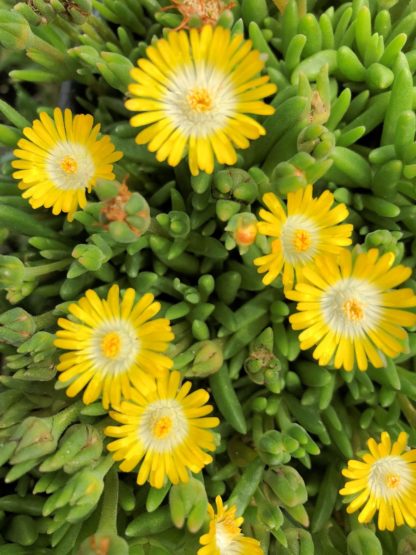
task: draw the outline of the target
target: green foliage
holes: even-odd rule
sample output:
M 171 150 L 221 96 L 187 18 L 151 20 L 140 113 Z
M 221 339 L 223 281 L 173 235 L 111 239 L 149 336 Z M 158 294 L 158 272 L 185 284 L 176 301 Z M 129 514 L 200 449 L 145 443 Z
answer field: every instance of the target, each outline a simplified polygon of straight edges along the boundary
M 316 191 L 331 190 L 337 201 L 347 204 L 356 242 L 391 253 L 413 268 L 416 262 L 416 144 L 415 139 L 416 5 L 414 1 L 362 0 L 340 2 L 289 0 L 283 15 L 271 1 L 244 0 L 221 16 L 220 25 L 245 33 L 266 59 L 266 70 L 279 92 L 270 101 L 277 111 L 262 120 L 267 133 L 240 154 L 235 168 L 216 167 L 215 175 L 190 176 L 185 162 L 173 170 L 136 142 L 123 104 L 132 66 L 154 39 L 182 22 L 178 13 L 163 10 L 169 2 L 154 0 L 40 0 L 18 3 L 0 0 L 0 65 L 6 93 L 0 103 L 0 245 L 0 349 L 5 364 L 0 381 L 0 473 L 6 484 L 0 498 L 0 555 L 86 554 L 104 552 L 158 555 L 195 553 L 206 522 L 206 505 L 219 494 L 245 517 L 244 532 L 259 539 L 266 554 L 411 554 L 416 549 L 415 534 L 406 527 L 388 535 L 357 524 L 355 515 L 347 515 L 338 494 L 346 461 L 386 427 L 395 435 L 404 429 L 416 443 L 416 332 L 410 330 L 407 351 L 385 368 L 350 373 L 317 366 L 308 353 L 300 353 L 297 335 L 287 324 L 292 305 L 284 300 L 280 282 L 266 289 L 252 262 L 266 248 L 261 236 L 243 250 L 231 237 L 243 215 L 256 217 L 263 194 L 272 190 L 282 196 L 313 182 Z M 52 345 L 58 317 L 90 287 L 103 296 L 112 283 L 154 294 L 162 304 L 162 314 L 171 320 L 176 339 L 168 351 L 179 371 L 202 387 L 208 387 L 221 423 L 213 463 L 187 484 L 157 489 L 135 485 L 134 475 L 119 473 L 119 482 L 114 478 L 102 431 L 108 422 L 100 402 L 86 407 L 78 400 L 69 399 L 56 381 L 57 349 Z M 117 181 L 100 183 L 71 223 L 44 210 L 34 211 L 19 195 L 10 165 L 17 139 L 38 113 L 59 104 L 69 104 L 78 111 L 91 113 L 125 156 L 116 167 Z

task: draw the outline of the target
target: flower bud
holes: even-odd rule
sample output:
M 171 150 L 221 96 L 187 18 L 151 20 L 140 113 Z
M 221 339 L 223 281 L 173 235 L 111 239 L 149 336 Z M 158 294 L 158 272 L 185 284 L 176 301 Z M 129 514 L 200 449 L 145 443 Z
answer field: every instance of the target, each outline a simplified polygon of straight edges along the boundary
M 314 90 L 312 94 L 311 101 L 311 110 L 309 118 L 310 122 L 316 124 L 324 124 L 328 119 L 330 115 L 330 102 L 325 102 L 322 97 L 318 90 Z
M 229 250 L 238 245 L 240 254 L 244 254 L 253 243 L 255 242 L 257 234 L 257 219 L 254 214 L 248 212 L 244 212 L 232 216 L 224 230 L 229 233 L 226 237 L 225 247 Z
M 171 211 L 169 214 L 169 230 L 170 234 L 174 237 L 182 238 L 187 236 L 190 231 L 190 219 L 188 215 L 184 212 L 178 211 Z
M 177 528 L 183 528 L 186 519 L 189 532 L 196 533 L 202 526 L 206 518 L 208 503 L 207 497 L 204 485 L 198 479 L 191 477 L 188 483 L 182 483 L 172 486 L 169 495 L 169 502 L 171 517 L 174 524 Z
M 21 424 L 13 435 L 11 439 L 17 441 L 16 448 L 10 462 L 13 464 L 17 464 L 41 457 L 55 451 L 57 444 L 57 438 L 54 434 L 53 421 L 53 417 L 42 418 L 34 417 L 27 417 Z
M 72 256 L 85 268 L 90 271 L 97 271 L 102 265 L 106 260 L 106 258 L 102 251 L 96 246 L 91 244 L 79 244 L 74 248 L 72 252 Z
M 320 124 L 310 124 L 301 131 L 298 137 L 297 143 L 297 147 L 299 151 L 308 153 L 317 159 L 325 158 L 329 156 L 335 146 L 335 137 L 327 128 Z
M 20 307 L 16 307 L 0 315 L 0 341 L 16 346 L 20 345 L 26 341 L 36 330 L 36 326 L 34 318 L 30 314 Z
M 217 172 L 214 176 L 214 186 L 213 195 L 222 198 L 228 198 L 233 200 L 250 204 L 255 201 L 258 196 L 258 188 L 257 184 L 250 174 L 244 170 L 237 168 L 231 168 Z
M 269 430 L 260 437 L 258 444 L 258 451 L 261 458 L 265 463 L 273 466 L 288 463 L 292 457 L 285 445 L 284 446 L 282 433 L 275 430 Z
M 104 201 L 101 211 L 101 221 L 104 228 L 108 230 L 115 241 L 123 243 L 133 242 L 146 232 L 150 224 L 150 209 L 144 197 L 137 192 L 131 193 L 124 182 L 115 188 L 116 183 L 106 182 L 99 183 L 99 195 Z
M 274 190 L 281 194 L 286 194 L 304 187 L 308 184 L 312 184 L 325 175 L 332 163 L 331 160 L 317 160 L 307 152 L 302 151 L 295 154 L 292 158 L 287 161 L 277 164 L 273 171 L 271 180 Z
M 11 440 L 17 442 L 16 449 L 10 462 L 13 464 L 19 464 L 29 462 L 34 459 L 47 455 L 55 450 L 60 436 L 65 429 L 78 415 L 82 405 L 80 402 L 73 404 L 51 417 L 29 417 L 25 419 L 11 436 Z
M 113 534 L 107 534 L 103 532 L 97 532 L 97 533 L 85 539 L 81 544 L 76 555 L 129 555 L 129 547 L 126 541 L 120 537 Z
M 93 466 L 96 464 L 103 452 L 103 441 L 102 436 L 94 426 L 88 426 L 88 433 L 86 441 L 81 450 L 70 460 L 66 459 L 63 468 L 64 472 L 68 474 L 72 474 L 76 472 L 81 468 L 85 466 Z
M 176 25 L 182 28 L 198 28 L 204 25 L 216 25 L 221 19 L 222 25 L 224 21 L 223 16 L 225 11 L 228 11 L 235 6 L 235 2 L 227 2 L 227 0 L 207 0 L 189 1 L 185 2 L 176 0 L 172 0 L 172 3 L 164 8 L 163 10 L 174 8 L 179 11 L 179 12 L 183 18 L 181 22 L 180 17 Z M 156 18 L 159 22 L 161 20 L 157 16 L 163 14 L 156 14 Z M 231 26 L 231 24 L 226 26 Z M 169 14 L 173 15 L 177 14 Z
M 57 451 L 50 457 L 45 460 L 40 467 L 41 472 L 51 472 L 59 469 L 63 467 L 64 471 L 71 474 L 83 466 L 97 461 L 102 452 L 102 439 L 99 433 L 93 426 L 85 424 L 74 424 L 68 428 L 62 437 Z
M 267 328 L 251 343 L 250 348 L 249 355 L 244 364 L 245 371 L 253 382 L 261 385 L 265 384 L 272 392 L 279 393 L 284 384 L 280 375 L 281 368 L 281 364 L 278 358 L 273 354 L 273 332 L 272 328 Z
M 55 339 L 54 334 L 44 331 L 39 331 L 33 335 L 18 347 L 18 353 L 27 353 L 36 354 L 42 353 L 46 355 L 54 353 L 56 349 L 53 344 Z
M 70 509 L 65 519 L 69 522 L 74 523 L 84 519 L 94 510 L 100 498 L 104 488 L 104 483 L 102 473 L 97 470 L 84 469 L 70 477 L 65 486 L 52 494 L 46 501 L 43 510 L 43 515 L 47 516 L 53 512 L 66 506 Z
M 128 191 L 127 187 L 124 183 L 124 189 L 122 189 L 123 185 L 120 185 L 117 181 L 100 179 L 98 180 L 94 190 L 100 201 L 107 201 L 111 200 L 119 194 L 123 197 L 123 190 Z M 78 50 L 81 48 L 87 48 L 85 47 L 75 47 L 78 49 L 71 49 L 71 53 L 75 50 L 75 54 L 79 54 L 82 60 L 84 55 L 89 56 L 88 60 L 84 60 L 94 65 L 98 61 L 94 56 L 95 50 L 91 47 L 87 50 Z
M 214 340 L 206 340 L 195 343 L 190 349 L 194 352 L 194 358 L 189 369 L 187 369 L 183 376 L 190 377 L 200 377 L 198 378 L 206 377 L 218 371 L 221 367 L 223 363 L 223 354 L 221 342 Z
M 383 550 L 381 544 L 374 532 L 368 528 L 360 527 L 349 533 L 347 539 L 347 545 L 348 555 L 367 555 L 371 553 L 371 555 L 383 555 Z
M 386 229 L 380 229 L 375 231 L 374 231 L 367 234 L 365 240 L 365 246 L 367 249 L 376 248 L 383 254 L 389 252 L 393 252 L 396 261 L 399 262 L 403 256 L 404 252 L 404 246 L 402 241 L 400 241 L 402 234 L 401 232 L 390 231 Z
M 23 263 L 19 258 L 11 256 L 0 255 L 0 289 L 6 289 L 10 287 L 15 287 L 23 283 L 25 271 L 25 267 Z
M 113 221 L 108 226 L 108 230 L 111 236 L 116 242 L 124 244 L 133 242 L 137 240 L 138 236 L 132 231 L 127 222 L 121 221 Z
M 289 507 L 293 507 L 306 502 L 307 498 L 307 492 L 305 484 L 302 477 L 294 468 L 287 466 L 281 466 L 273 470 L 269 469 L 265 474 L 265 482 L 276 496 L 281 504 Z
M 36 288 L 38 284 L 36 281 L 27 281 L 15 287 L 8 287 L 7 291 L 6 298 L 11 304 L 15 304 L 19 302 L 23 299 L 31 294 Z

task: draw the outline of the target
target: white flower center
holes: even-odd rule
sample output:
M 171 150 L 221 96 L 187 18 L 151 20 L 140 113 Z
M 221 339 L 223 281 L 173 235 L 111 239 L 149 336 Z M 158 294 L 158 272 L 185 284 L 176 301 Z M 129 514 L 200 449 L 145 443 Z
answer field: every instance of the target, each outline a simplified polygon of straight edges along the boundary
M 118 320 L 114 319 L 104 323 L 94 332 L 89 351 L 89 356 L 103 373 L 114 375 L 122 373 L 128 370 L 134 362 L 140 349 L 140 343 L 134 328 L 130 323 L 124 320 Z
M 376 288 L 366 281 L 355 278 L 346 278 L 338 281 L 327 290 L 321 297 L 321 306 L 325 322 L 337 334 L 351 338 L 364 335 L 366 331 L 374 328 L 378 323 L 381 312 L 381 297 L 379 292 Z
M 150 449 L 158 453 L 162 453 L 171 451 L 177 446 L 182 443 L 188 433 L 189 425 L 181 404 L 174 399 L 162 399 L 149 404 L 145 409 L 139 424 L 138 435 L 146 451 Z
M 224 128 L 227 123 L 227 118 L 233 113 L 235 106 L 234 88 L 231 79 L 226 75 L 209 65 L 200 62 L 194 65 L 189 65 L 184 67 L 172 74 L 168 89 L 163 101 L 166 105 L 166 112 L 170 117 L 174 125 L 187 137 L 193 135 L 197 137 L 204 137 L 213 134 L 216 130 Z
M 241 551 L 239 542 L 238 541 L 238 537 L 241 535 L 240 530 L 235 524 L 233 520 L 227 520 L 227 519 L 216 523 L 215 537 L 216 545 L 220 552 L 220 555 L 240 555 Z
M 49 154 L 46 160 L 46 169 L 50 179 L 59 190 L 74 190 L 86 188 L 89 184 L 95 173 L 95 163 L 88 149 L 82 144 L 66 141 L 62 141 L 57 144 Z
M 376 498 L 385 498 L 398 497 L 408 491 L 412 483 L 412 474 L 407 462 L 399 456 L 387 456 L 377 460 L 372 464 L 368 480 L 370 490 Z
M 316 223 L 311 219 L 300 214 L 288 216 L 282 227 L 281 236 L 281 243 L 285 261 L 293 265 L 303 265 L 307 263 L 313 258 L 317 251 L 317 245 L 319 236 L 319 232 Z

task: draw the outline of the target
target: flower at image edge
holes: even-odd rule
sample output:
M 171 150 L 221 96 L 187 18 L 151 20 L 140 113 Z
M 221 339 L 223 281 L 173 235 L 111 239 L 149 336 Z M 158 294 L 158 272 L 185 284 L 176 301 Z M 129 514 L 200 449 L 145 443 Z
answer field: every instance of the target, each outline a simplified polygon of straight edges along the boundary
M 104 408 L 119 405 L 121 398 L 130 399 L 133 385 L 142 390 L 155 387 L 151 376 L 161 375 L 172 366 L 172 360 L 163 354 L 174 337 L 168 320 L 164 318 L 152 319 L 160 310 L 160 303 L 154 301 L 154 295 L 147 293 L 135 302 L 135 290 L 130 288 L 126 290 L 120 302 L 119 286 L 114 285 L 110 288 L 107 299 L 101 299 L 94 290 L 88 290 L 78 302 L 70 305 L 68 310 L 74 319 L 59 318 L 58 323 L 61 329 L 56 332 L 55 346 L 68 351 L 60 356 L 60 362 L 57 367 L 60 372 L 59 381 L 70 382 L 66 394 L 72 398 L 85 388 L 83 395 L 83 403 L 90 404 L 101 396 Z
M 23 190 L 22 197 L 28 199 L 32 207 L 36 209 L 42 206 L 52 209 L 53 214 L 68 213 L 68 220 L 73 219 L 73 213 L 79 208 L 84 208 L 86 204 L 86 189 L 89 193 L 99 178 L 110 180 L 114 179 L 113 164 L 122 157 L 122 152 L 117 152 L 108 135 L 96 139 L 100 129 L 100 124 L 95 125 L 91 115 L 80 114 L 73 116 L 71 110 L 55 108 L 53 119 L 46 113 L 41 111 L 38 119 L 33 122 L 32 127 L 23 128 L 24 137 L 17 142 L 18 149 L 13 152 L 17 159 L 12 161 L 12 165 L 17 171 L 13 172 L 13 177 L 20 180 L 18 187 Z
M 308 349 L 316 345 L 312 356 L 323 366 L 333 363 L 335 367 L 351 371 L 356 363 L 361 372 L 367 369 L 369 361 L 376 368 L 386 366 L 386 356 L 393 358 L 407 349 L 407 333 L 402 326 L 416 326 L 416 314 L 404 309 L 416 306 L 416 296 L 411 288 L 393 289 L 411 276 L 411 269 L 402 265 L 393 266 L 395 257 L 391 252 L 381 255 L 377 249 L 371 249 L 367 252 L 350 251 L 345 249 L 337 256 L 321 256 L 316 258 L 313 264 L 303 270 L 302 282 L 297 283 L 294 290 L 284 292 L 286 297 L 297 302 L 297 313 L 290 315 L 289 320 L 294 330 L 303 330 L 299 335 L 300 349 Z
M 236 507 L 235 505 L 230 508 L 224 506 L 221 497 L 217 495 L 216 500 L 217 511 L 216 515 L 214 509 L 210 504 L 208 508 L 210 521 L 208 533 L 201 536 L 199 541 L 203 546 L 198 550 L 197 555 L 264 555 L 263 550 L 257 540 L 252 538 L 246 537 L 241 533 L 241 525 L 243 522 L 243 517 L 236 517 Z
M 387 432 L 382 432 L 380 444 L 371 437 L 367 443 L 370 452 L 364 454 L 361 461 L 357 460 L 348 460 L 348 467 L 342 471 L 343 475 L 349 479 L 339 493 L 354 498 L 347 507 L 347 513 L 353 513 L 359 509 L 361 509 L 358 519 L 360 523 L 369 523 L 378 510 L 378 529 L 392 531 L 396 527 L 406 524 L 411 527 L 416 527 L 416 449 L 408 450 L 407 445 L 407 434 L 402 431 L 399 435 L 397 441 L 392 444 L 390 436 Z
M 212 457 L 204 451 L 214 451 L 216 447 L 215 436 L 209 429 L 218 426 L 220 420 L 215 417 L 205 417 L 213 411 L 212 406 L 206 404 L 209 398 L 208 392 L 201 388 L 189 394 L 192 384 L 188 381 L 180 384 L 181 377 L 179 372 L 173 371 L 155 379 L 155 389 L 149 389 L 147 393 L 142 390 L 133 389 L 130 401 L 122 402 L 117 411 L 111 411 L 110 415 L 121 426 L 107 426 L 104 434 L 117 439 L 109 444 L 108 448 L 113 454 L 114 460 L 121 461 L 120 470 L 127 472 L 133 471 L 136 466 L 140 464 L 136 482 L 141 485 L 148 481 L 152 487 L 161 488 L 167 479 L 174 484 L 189 481 L 189 471 L 196 473 L 212 461 Z
M 353 228 L 351 224 L 338 225 L 350 215 L 344 203 L 332 207 L 335 198 L 331 192 L 325 190 L 318 198 L 313 198 L 313 188 L 311 184 L 295 192 L 289 192 L 287 196 L 287 207 L 286 211 L 274 193 L 266 193 L 262 200 L 269 210 L 260 209 L 259 214 L 263 221 L 257 223 L 259 234 L 271 237 L 271 253 L 254 259 L 254 264 L 259 266 L 258 273 L 266 272 L 262 282 L 267 285 L 273 282 L 283 270 L 282 280 L 285 288 L 291 288 L 295 280 L 301 279 L 303 269 L 312 262 L 317 255 L 328 253 L 338 254 L 344 247 L 350 245 Z
M 235 165 L 237 158 L 235 148 L 248 149 L 250 141 L 265 134 L 265 129 L 254 119 L 246 114 L 267 115 L 273 114 L 275 109 L 260 100 L 276 92 L 276 85 L 269 83 L 269 76 L 258 76 L 264 65 L 259 52 L 252 49 L 252 42 L 244 39 L 243 35 L 232 36 L 229 29 L 206 25 L 201 30 L 191 29 L 190 33 L 183 31 L 170 31 L 166 38 L 160 39 L 146 49 L 147 58 L 138 59 L 137 67 L 130 71 L 135 82 L 129 85 L 130 98 L 126 102 L 126 108 L 140 113 L 130 119 L 131 126 L 146 126 L 136 137 L 137 144 L 147 144 L 150 151 L 155 152 L 158 161 L 167 161 L 170 166 L 177 166 L 187 151 L 191 173 L 197 175 L 200 169 L 211 174 L 214 169 L 214 158 L 221 164 Z

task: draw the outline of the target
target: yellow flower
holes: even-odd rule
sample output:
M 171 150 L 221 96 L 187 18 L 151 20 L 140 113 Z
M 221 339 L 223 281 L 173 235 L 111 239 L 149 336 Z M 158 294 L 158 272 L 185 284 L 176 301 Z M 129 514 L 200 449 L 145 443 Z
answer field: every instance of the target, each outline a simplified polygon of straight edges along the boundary
M 155 380 L 155 388 L 148 391 L 132 389 L 131 401 L 122 402 L 117 412 L 111 411 L 109 416 L 123 425 L 119 426 L 109 426 L 104 430 L 107 436 L 118 438 L 107 446 L 113 453 L 114 460 L 121 461 L 120 470 L 130 472 L 140 463 L 136 482 L 141 485 L 148 481 L 152 487 L 162 488 L 167 478 L 174 484 L 189 481 L 189 471 L 196 473 L 213 460 L 204 450 L 212 451 L 216 448 L 214 434 L 208 429 L 218 426 L 219 420 L 215 417 L 204 417 L 212 411 L 212 406 L 206 404 L 210 396 L 203 388 L 188 394 L 192 383 L 188 381 L 180 385 L 180 372 L 166 372 Z
M 74 115 L 68 108 L 62 113 L 61 109 L 55 108 L 53 120 L 44 112 L 40 112 L 40 119 L 34 121 L 32 126 L 22 130 L 25 137 L 18 141 L 18 149 L 13 152 L 18 159 L 13 161 L 12 166 L 19 171 L 13 173 L 14 178 L 21 180 L 18 185 L 23 191 L 22 196 L 28 199 L 33 208 L 52 207 L 53 214 L 68 213 L 68 220 L 73 219 L 73 214 L 79 207 L 84 208 L 86 204 L 86 190 L 91 191 L 98 178 L 114 180 L 113 164 L 122 157 L 122 152 L 117 152 L 108 135 L 97 140 L 100 124 L 94 125 L 92 115 Z
M 378 529 L 392 531 L 397 526 L 407 525 L 411 527 L 416 527 L 416 449 L 408 450 L 407 445 L 407 434 L 402 431 L 399 435 L 397 441 L 392 444 L 388 432 L 382 432 L 380 444 L 371 437 L 367 443 L 370 452 L 362 455 L 362 461 L 356 460 L 348 460 L 348 468 L 343 470 L 342 474 L 350 479 L 340 491 L 341 495 L 355 496 L 354 500 L 348 505 L 347 512 L 352 513 L 362 508 L 358 518 L 360 523 L 369 523 L 378 510 Z
M 198 550 L 197 555 L 263 555 L 264 553 L 258 541 L 252 538 L 245 537 L 241 532 L 242 517 L 236 517 L 236 506 L 233 506 L 229 509 L 224 505 L 220 496 L 216 497 L 217 514 L 215 514 L 213 506 L 209 505 L 208 510 L 210 519 L 209 532 L 201 537 L 199 541 L 203 546 Z
M 317 255 L 325 253 L 339 253 L 342 248 L 351 244 L 351 234 L 354 227 L 350 224 L 336 225 L 348 217 L 348 211 L 344 203 L 331 208 L 334 198 L 332 192 L 324 191 L 319 198 L 312 198 L 313 189 L 311 184 L 304 188 L 287 194 L 287 211 L 274 193 L 266 193 L 263 198 L 264 203 L 270 211 L 261 209 L 259 215 L 264 221 L 258 223 L 258 229 L 259 233 L 273 238 L 271 245 L 271 253 L 255 259 L 254 263 L 259 266 L 258 273 L 267 273 L 263 278 L 263 283 L 267 285 L 274 281 L 283 270 L 282 282 L 285 288 L 292 288 L 296 272 L 297 280 L 301 279 L 303 269 L 309 265 Z
M 270 115 L 275 109 L 260 100 L 276 92 L 276 85 L 269 83 L 269 76 L 258 76 L 264 65 L 260 53 L 251 49 L 252 41 L 245 41 L 243 35 L 232 36 L 229 29 L 206 25 L 201 30 L 173 31 L 146 49 L 147 58 L 137 60 L 138 68 L 132 69 L 131 75 L 135 82 L 128 87 L 133 98 L 127 100 L 126 105 L 129 110 L 143 112 L 131 118 L 131 126 L 148 126 L 135 137 L 138 144 L 148 144 L 149 151 L 156 152 L 157 161 L 167 161 L 170 166 L 177 166 L 188 150 L 190 171 L 195 176 L 201 170 L 212 174 L 214 167 L 214 157 L 219 163 L 233 165 L 237 160 L 235 148 L 249 148 L 249 139 L 256 139 L 266 131 L 257 121 L 245 114 Z
M 86 386 L 83 396 L 84 403 L 90 404 L 102 395 L 103 406 L 107 408 L 111 405 L 118 406 L 122 397 L 129 399 L 132 394 L 132 386 L 145 390 L 155 387 L 152 376 L 159 376 L 172 366 L 172 360 L 163 354 L 169 343 L 174 337 L 167 319 L 162 318 L 151 320 L 160 310 L 160 303 L 154 301 L 154 295 L 147 293 L 135 303 L 135 291 L 130 288 L 126 290 L 120 303 L 119 286 L 113 285 L 110 289 L 106 300 L 100 299 L 94 290 L 86 291 L 85 296 L 76 303 L 70 305 L 68 310 L 75 320 L 60 318 L 57 322 L 62 329 L 56 332 L 55 346 L 71 351 L 61 355 L 57 369 L 61 372 L 59 380 L 63 382 L 71 381 L 66 394 L 71 397 L 76 395 Z
M 360 370 L 367 370 L 368 359 L 374 367 L 381 367 L 385 365 L 383 353 L 388 357 L 393 357 L 406 350 L 405 341 L 408 333 L 401 326 L 414 326 L 416 322 L 416 314 L 401 309 L 416 306 L 416 297 L 410 288 L 394 290 L 393 288 L 408 279 L 411 274 L 411 269 L 401 265 L 392 268 L 395 256 L 390 252 L 380 256 L 378 249 L 372 249 L 367 252 L 355 253 L 345 250 L 338 256 L 322 256 L 317 258 L 313 264 L 303 270 L 303 282 L 297 284 L 294 290 L 285 293 L 288 298 L 298 302 L 297 307 L 298 313 L 291 315 L 289 319 L 294 330 L 304 330 L 299 336 L 301 350 L 317 345 L 312 355 L 322 365 L 327 365 L 333 360 L 335 367 L 349 371 L 353 369 L 355 360 Z

